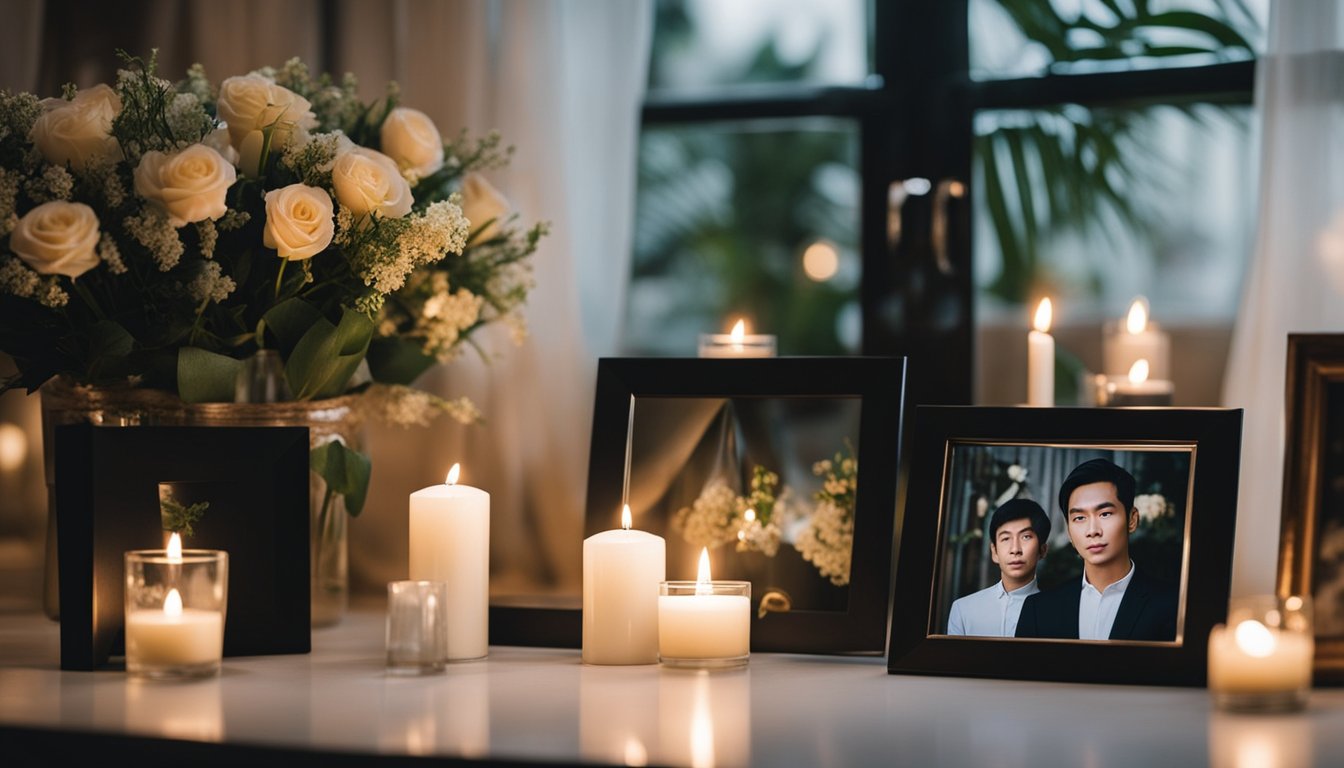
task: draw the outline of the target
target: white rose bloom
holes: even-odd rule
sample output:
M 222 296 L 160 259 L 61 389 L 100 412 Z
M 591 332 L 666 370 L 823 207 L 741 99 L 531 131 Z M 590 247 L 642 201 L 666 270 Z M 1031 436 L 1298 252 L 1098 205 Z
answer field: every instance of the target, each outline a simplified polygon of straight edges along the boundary
M 431 119 L 424 113 L 418 110 L 403 107 L 392 110 L 381 127 L 380 138 L 383 152 L 394 160 L 403 171 L 420 178 L 430 175 L 440 169 L 444 162 L 444 149 L 441 135 Z
M 231 144 L 231 138 L 227 128 L 217 128 L 202 139 L 202 143 L 218 152 L 231 164 L 238 168 L 240 160 L 239 152 Z
M 111 134 L 113 120 L 122 108 L 120 99 L 114 90 L 103 84 L 78 93 L 73 100 L 48 99 L 43 102 L 46 111 L 35 121 L 29 136 L 44 158 L 56 165 L 69 165 L 78 170 L 86 168 L 90 163 L 103 158 L 114 158 L 120 155 L 119 146 Z
M 469 171 L 464 178 L 461 189 L 463 200 L 462 209 L 471 226 L 473 234 L 470 239 L 475 243 L 490 240 L 499 234 L 501 222 L 511 209 L 508 200 L 500 193 L 479 173 Z M 480 229 L 487 221 L 491 223 L 483 229 Z
M 277 249 L 280 257 L 292 260 L 307 259 L 325 249 L 333 239 L 334 229 L 333 204 L 326 190 L 296 183 L 280 189 L 271 190 L 265 195 L 266 221 L 263 238 L 265 246 Z
M 226 192 L 236 179 L 236 169 L 218 152 L 203 144 L 196 144 L 170 155 L 155 150 L 145 153 L 134 173 L 135 192 L 165 212 L 173 227 L 181 227 L 188 223 L 209 219 L 217 219 L 227 212 Z
M 333 169 L 333 183 L 338 201 L 358 217 L 377 212 L 386 217 L 397 218 L 404 216 L 411 210 L 413 200 L 409 184 L 401 175 L 396 163 L 384 154 L 367 148 L 357 147 L 337 156 Z
M 272 127 L 272 148 L 279 149 L 285 147 L 296 129 L 316 127 L 316 120 L 308 100 L 258 74 L 226 78 L 221 84 L 217 105 L 218 116 L 225 121 L 234 147 L 241 151 L 243 140 L 252 132 Z
M 35 207 L 20 219 L 10 237 L 10 249 L 30 267 L 38 273 L 76 278 L 100 263 L 96 251 L 100 237 L 99 222 L 92 208 L 84 204 L 53 200 Z

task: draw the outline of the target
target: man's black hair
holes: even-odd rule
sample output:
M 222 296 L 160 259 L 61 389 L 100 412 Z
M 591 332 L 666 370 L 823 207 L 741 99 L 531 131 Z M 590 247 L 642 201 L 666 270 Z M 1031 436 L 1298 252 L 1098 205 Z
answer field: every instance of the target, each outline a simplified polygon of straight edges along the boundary
M 1058 499 L 1061 511 L 1067 518 L 1069 501 L 1072 492 L 1081 486 L 1101 482 L 1107 482 L 1114 485 L 1118 499 L 1124 508 L 1123 512 L 1127 517 L 1134 506 L 1136 480 L 1130 473 L 1108 460 L 1097 458 L 1079 465 L 1068 475 L 1060 489 Z
M 1050 535 L 1051 524 L 1042 506 L 1034 500 L 1022 498 L 1016 498 L 1006 502 L 995 510 L 990 521 L 990 536 L 991 543 L 996 540 L 998 529 L 1006 523 L 1025 518 L 1029 520 L 1031 527 L 1041 544 L 1046 543 Z

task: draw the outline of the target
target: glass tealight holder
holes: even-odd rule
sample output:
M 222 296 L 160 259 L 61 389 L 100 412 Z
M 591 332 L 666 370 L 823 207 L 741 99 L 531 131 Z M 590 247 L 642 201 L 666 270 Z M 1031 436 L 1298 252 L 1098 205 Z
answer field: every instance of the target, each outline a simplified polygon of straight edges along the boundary
M 659 660 L 664 666 L 703 669 L 742 667 L 749 662 L 751 583 L 746 581 L 665 581 L 660 583 L 658 610 Z
M 388 607 L 386 629 L 387 670 L 391 675 L 420 675 L 444 672 L 448 661 L 448 583 L 440 581 L 407 580 L 390 582 L 388 586 Z
M 1228 711 L 1279 712 L 1299 709 L 1306 705 L 1311 686 L 1314 652 L 1314 641 L 1310 599 L 1302 596 L 1279 597 L 1270 595 L 1234 599 L 1231 603 L 1227 624 L 1215 626 L 1209 637 L 1208 670 L 1209 690 L 1217 706 Z
M 181 557 L 170 557 L 166 550 L 138 550 L 125 553 L 125 586 L 124 590 L 126 669 L 132 676 L 161 679 L 215 676 L 220 671 L 227 599 L 228 557 L 226 552 L 215 550 L 183 550 Z
M 698 358 L 774 358 L 777 353 L 777 337 L 772 334 L 746 334 L 736 338 L 731 334 L 723 333 L 721 334 L 700 334 L 698 346 Z

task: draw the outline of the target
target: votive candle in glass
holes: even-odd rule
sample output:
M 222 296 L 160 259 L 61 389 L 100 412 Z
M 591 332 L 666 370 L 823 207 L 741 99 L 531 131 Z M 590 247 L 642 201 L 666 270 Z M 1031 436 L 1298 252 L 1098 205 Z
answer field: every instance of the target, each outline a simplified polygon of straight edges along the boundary
M 226 552 L 217 550 L 169 550 L 138 550 L 125 553 L 125 625 L 126 669 L 133 676 L 153 678 L 183 678 L 215 676 L 220 670 L 227 601 L 228 557 Z
M 1305 705 L 1311 686 L 1314 652 L 1314 640 L 1309 599 L 1301 596 L 1280 597 L 1265 595 L 1234 599 L 1231 604 L 1227 624 L 1214 627 L 1209 637 L 1208 656 L 1208 686 L 1216 704 L 1223 709 L 1242 711 L 1282 711 L 1299 709 Z
M 388 671 L 394 674 L 409 675 L 427 674 L 444 671 L 448 662 L 449 584 L 441 581 L 403 580 L 388 583 L 388 609 L 386 625 L 386 646 Z
M 658 614 L 659 659 L 663 665 L 675 667 L 722 668 L 745 665 L 749 661 L 750 645 L 750 605 L 751 583 L 746 581 L 710 581 L 707 550 L 702 550 L 698 579 L 694 581 L 663 581 L 659 588 Z

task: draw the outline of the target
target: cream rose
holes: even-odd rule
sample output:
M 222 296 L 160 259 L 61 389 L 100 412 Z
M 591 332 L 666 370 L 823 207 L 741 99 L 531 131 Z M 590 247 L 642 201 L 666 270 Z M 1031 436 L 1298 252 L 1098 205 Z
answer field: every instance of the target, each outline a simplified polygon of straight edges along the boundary
M 244 139 L 252 132 L 272 127 L 272 147 L 278 149 L 286 146 L 296 128 L 314 128 L 317 124 L 308 100 L 261 75 L 251 74 L 226 78 L 221 84 L 217 104 L 217 114 L 226 122 L 233 146 L 241 151 Z
M 291 260 L 307 259 L 325 249 L 333 239 L 334 229 L 333 204 L 326 190 L 298 183 L 270 191 L 265 194 L 266 222 L 262 241 L 266 246 L 277 250 L 280 257 Z
M 62 201 L 51 201 L 35 207 L 20 219 L 10 236 L 10 249 L 30 267 L 41 274 L 52 275 L 57 274 L 76 278 L 99 264 L 96 250 L 100 237 L 99 222 L 92 208 L 85 204 Z
M 112 122 L 122 108 L 120 99 L 114 90 L 104 84 L 77 93 L 73 100 L 49 99 L 44 101 L 45 110 L 34 123 L 29 136 L 44 158 L 57 165 L 69 165 L 78 170 L 84 169 L 92 162 L 105 158 L 120 157 L 119 145 L 111 135 Z
M 509 201 L 479 173 L 469 172 L 463 179 L 461 190 L 463 198 L 462 210 L 472 229 L 471 242 L 481 242 L 490 240 L 499 234 L 502 221 L 509 211 L 510 207 Z M 488 226 L 481 228 L 486 222 L 490 222 Z
M 357 147 L 337 155 L 332 172 L 337 201 L 358 216 L 364 216 L 376 211 L 385 217 L 399 218 L 410 211 L 413 199 L 409 185 L 401 175 L 396 163 L 384 154 L 367 148 Z
M 236 179 L 236 169 L 218 152 L 203 144 L 196 144 L 170 155 L 154 150 L 144 154 L 134 173 L 135 192 L 165 212 L 173 226 L 180 227 L 188 223 L 209 219 L 217 219 L 227 211 L 226 192 Z
M 424 112 L 405 107 L 392 110 L 383 123 L 380 133 L 382 151 L 394 160 L 402 170 L 420 178 L 430 175 L 443 167 L 444 149 L 441 135 L 432 120 Z

